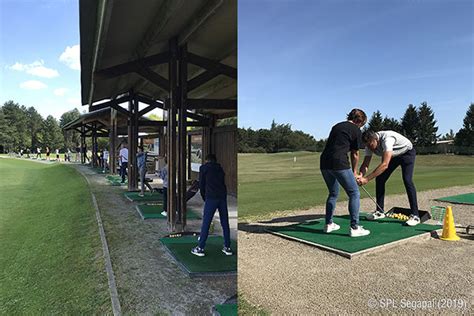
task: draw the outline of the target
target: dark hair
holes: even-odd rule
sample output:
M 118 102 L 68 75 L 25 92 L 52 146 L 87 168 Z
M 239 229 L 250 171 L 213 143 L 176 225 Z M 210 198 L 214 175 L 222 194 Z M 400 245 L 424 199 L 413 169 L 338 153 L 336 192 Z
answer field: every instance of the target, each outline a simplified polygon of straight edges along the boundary
M 367 121 L 367 117 L 364 111 L 356 108 L 354 109 L 352 109 L 348 115 L 347 113 L 347 120 L 350 120 L 357 124 L 361 123 L 365 124 Z
M 362 139 L 363 143 L 367 143 L 366 144 L 375 139 L 377 139 L 377 137 L 376 133 L 372 130 L 367 130 L 362 133 Z
M 215 154 L 210 153 L 210 154 L 207 155 L 206 158 L 207 161 L 216 162 L 217 162 L 217 159 Z

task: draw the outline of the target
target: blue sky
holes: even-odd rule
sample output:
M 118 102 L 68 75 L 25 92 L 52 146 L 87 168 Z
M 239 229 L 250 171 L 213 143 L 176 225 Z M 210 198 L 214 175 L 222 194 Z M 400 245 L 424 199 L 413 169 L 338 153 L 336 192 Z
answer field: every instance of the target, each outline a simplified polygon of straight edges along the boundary
M 470 103 L 474 102 L 473 93 L 473 37 L 474 2 L 467 0 L 442 1 L 434 0 L 393 0 L 389 1 L 363 0 L 352 1 L 324 0 L 279 0 L 269 1 L 239 0 L 238 26 L 239 82 L 239 127 L 268 128 L 273 118 L 280 123 L 291 123 L 294 129 L 302 130 L 318 138 L 326 138 L 332 125 L 345 119 L 345 114 L 355 107 L 364 109 L 369 116 L 377 110 L 390 117 L 401 118 L 408 104 L 418 105 L 425 100 L 434 110 L 440 134 L 461 128 L 463 119 Z
M 33 106 L 45 117 L 50 114 L 58 118 L 63 113 L 76 107 L 82 111 L 87 109 L 80 105 L 79 33 L 78 0 L 0 0 L 0 100 L 1 104 L 8 100 L 13 100 L 28 107 Z

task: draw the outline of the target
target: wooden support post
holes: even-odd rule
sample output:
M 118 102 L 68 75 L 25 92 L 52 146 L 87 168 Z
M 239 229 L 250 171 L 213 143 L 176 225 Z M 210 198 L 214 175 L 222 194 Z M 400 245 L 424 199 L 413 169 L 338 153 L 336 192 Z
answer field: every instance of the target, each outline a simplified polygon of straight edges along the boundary
M 178 217 L 182 225 L 182 229 L 184 232 L 186 225 L 186 214 L 187 210 L 186 205 L 186 161 L 187 157 L 186 153 L 187 145 L 186 147 L 187 133 L 187 108 L 186 110 L 187 94 L 187 45 L 185 44 L 180 48 L 179 55 L 179 99 L 178 106 L 179 104 L 178 149 Z
M 170 53 L 170 57 L 168 69 L 169 69 L 169 98 L 167 101 L 168 117 L 167 121 L 168 125 L 167 131 L 168 147 L 168 225 L 170 232 L 176 232 L 176 169 L 177 165 L 176 144 L 176 123 L 178 91 L 177 90 L 177 57 L 178 53 L 177 40 L 178 39 L 174 38 L 169 41 Z
M 165 129 L 164 127 L 160 127 L 159 145 L 159 155 L 164 157 L 167 153 L 167 149 L 165 133 Z M 166 113 L 165 111 L 164 113 Z
M 203 148 L 202 163 L 205 163 L 205 159 L 208 154 L 213 153 L 214 153 L 213 142 L 213 129 L 215 125 L 215 116 L 211 115 L 209 120 L 209 124 L 207 127 L 203 128 L 203 137 L 202 135 L 203 145 L 202 143 Z
M 117 110 L 111 108 L 111 122 L 109 139 L 110 149 L 109 158 L 110 162 L 109 165 L 111 174 L 116 174 L 117 166 L 117 114 Z
M 85 142 L 85 126 L 83 125 L 81 125 L 81 150 L 80 148 L 81 155 L 80 153 L 81 160 L 81 164 L 84 164 L 85 162 L 85 158 L 86 152 L 84 152 Z
M 188 158 L 187 165 L 188 170 L 187 175 L 187 179 L 190 180 L 191 180 L 192 169 L 191 168 L 191 135 L 187 135 L 187 142 L 188 140 L 187 147 L 187 160 Z
M 93 123 L 92 126 L 92 133 L 91 137 L 92 141 L 92 167 L 97 167 L 97 132 L 96 123 Z
M 137 167 L 136 158 L 138 142 L 138 100 L 133 96 L 129 102 L 129 110 L 130 116 L 128 122 L 129 122 L 128 131 L 128 191 L 136 191 L 138 187 L 138 171 Z

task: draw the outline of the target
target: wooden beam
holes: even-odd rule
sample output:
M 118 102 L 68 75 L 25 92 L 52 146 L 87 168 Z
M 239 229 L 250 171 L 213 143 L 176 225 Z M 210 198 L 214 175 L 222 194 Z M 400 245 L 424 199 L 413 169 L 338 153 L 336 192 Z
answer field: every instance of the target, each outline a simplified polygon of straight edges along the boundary
M 164 52 L 135 60 L 130 62 L 125 63 L 106 68 L 96 71 L 94 75 L 96 80 L 103 80 L 120 76 L 134 72 L 138 72 L 139 69 L 144 68 L 150 67 L 155 65 L 162 64 L 167 62 L 169 58 L 169 52 Z
M 115 105 L 117 105 L 121 103 L 129 101 L 131 98 L 131 96 L 129 95 L 125 95 L 118 98 L 105 102 L 94 105 L 89 106 L 89 112 L 91 112 L 102 109 L 114 106 Z
M 143 68 L 137 69 L 136 73 L 154 84 L 160 88 L 166 91 L 168 91 L 169 85 L 170 85 L 168 80 L 157 73 L 148 68 L 144 67 Z
M 216 77 L 220 74 L 214 71 L 205 71 L 205 72 L 188 81 L 188 91 L 191 91 L 197 88 Z
M 207 2 L 191 20 L 191 21 L 178 36 L 178 45 L 182 45 L 186 43 L 191 36 L 213 15 L 214 15 L 216 10 L 223 4 L 224 0 L 212 0 Z
M 156 107 L 157 108 L 165 109 L 165 103 L 163 102 L 158 102 L 146 96 L 142 95 L 137 95 L 136 97 L 139 102 L 144 103 L 148 105 L 152 105 Z
M 209 122 L 202 122 L 198 121 L 194 121 L 192 122 L 187 122 L 187 126 L 200 127 L 204 127 L 209 126 Z
M 186 116 L 194 120 L 202 122 L 207 122 L 208 120 L 208 118 L 202 115 L 188 111 Z
M 167 121 L 159 121 L 143 120 L 139 120 L 138 122 L 138 126 L 159 126 L 157 127 L 167 126 Z
M 201 67 L 229 77 L 233 79 L 237 79 L 237 69 L 232 67 L 210 59 L 190 53 L 188 53 L 188 62 Z
M 237 110 L 237 100 L 225 99 L 188 99 L 187 102 L 187 108 L 190 109 L 218 109 L 233 110 Z
M 138 117 L 140 117 L 149 112 L 155 109 L 157 107 L 154 105 L 149 105 L 149 106 L 145 108 L 140 111 L 139 110 Z

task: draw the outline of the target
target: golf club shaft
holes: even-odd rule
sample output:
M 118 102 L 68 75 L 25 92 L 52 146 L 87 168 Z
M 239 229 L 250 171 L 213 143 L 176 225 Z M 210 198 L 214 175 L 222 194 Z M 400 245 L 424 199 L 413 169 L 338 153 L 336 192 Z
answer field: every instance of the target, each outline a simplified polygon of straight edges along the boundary
M 379 210 L 380 211 L 385 214 L 384 210 L 380 207 L 376 201 L 365 188 L 364 186 L 361 186 L 362 188 L 366 193 L 369 197 L 375 204 Z

